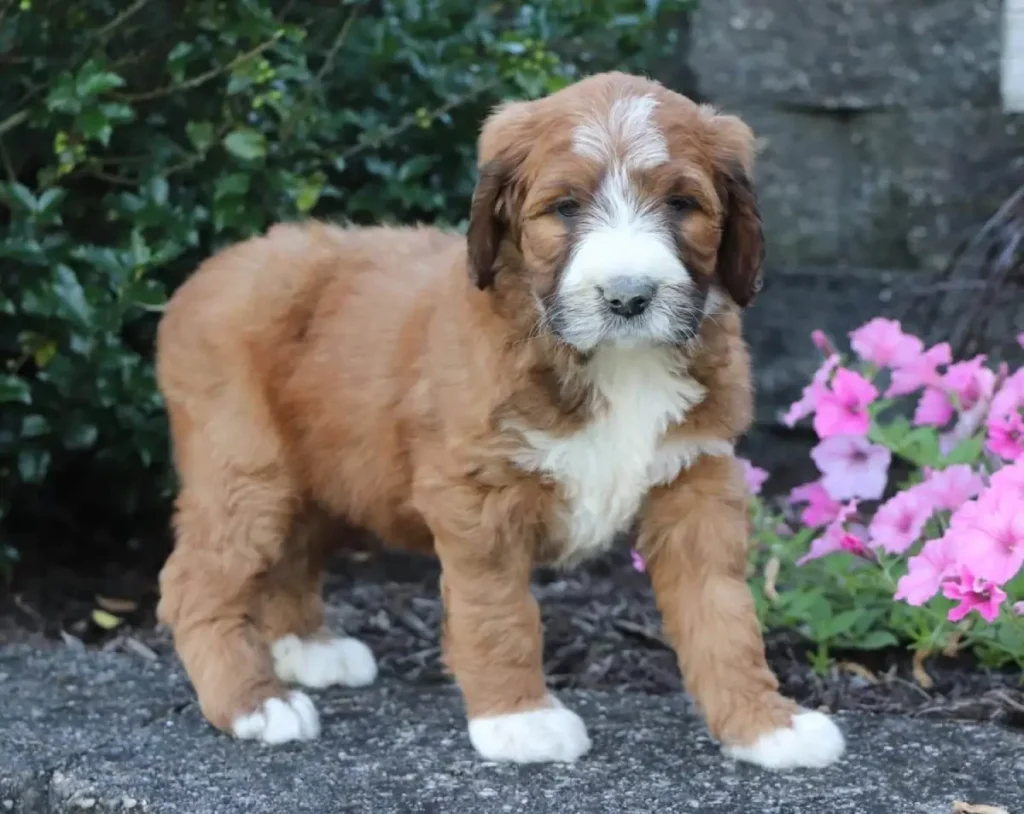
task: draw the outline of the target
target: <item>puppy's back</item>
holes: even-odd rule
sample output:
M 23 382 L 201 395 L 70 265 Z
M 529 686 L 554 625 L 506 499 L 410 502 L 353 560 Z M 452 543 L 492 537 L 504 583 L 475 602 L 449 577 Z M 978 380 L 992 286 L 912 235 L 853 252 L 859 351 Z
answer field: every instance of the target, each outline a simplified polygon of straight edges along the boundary
M 460 236 L 425 227 L 341 227 L 314 221 L 273 225 L 265 234 L 229 246 L 208 257 L 174 293 L 159 324 L 156 344 L 158 382 L 166 397 L 199 392 L 215 385 L 229 369 L 247 365 L 254 358 L 266 361 L 305 335 L 327 295 L 334 307 L 358 292 L 388 296 L 415 288 L 415 280 L 438 269 L 437 258 L 461 242 Z

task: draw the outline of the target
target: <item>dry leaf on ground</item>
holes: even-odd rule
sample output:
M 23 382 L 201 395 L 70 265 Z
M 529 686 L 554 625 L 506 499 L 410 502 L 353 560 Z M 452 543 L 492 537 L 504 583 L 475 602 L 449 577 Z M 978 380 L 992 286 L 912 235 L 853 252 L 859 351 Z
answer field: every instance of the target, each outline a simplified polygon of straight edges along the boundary
M 102 609 L 113 614 L 126 614 L 134 612 L 138 609 L 138 603 L 132 600 L 117 598 L 113 598 L 96 595 L 95 599 L 98 606 Z
M 914 653 L 912 664 L 912 670 L 914 678 L 920 686 L 926 689 L 931 689 L 934 685 L 934 681 L 924 668 L 924 661 L 931 653 L 926 650 L 919 650 Z
M 953 801 L 953 810 L 954 814 L 1011 814 L 1008 810 L 1000 806 L 996 806 L 983 804 L 972 804 L 962 801 Z
M 92 612 L 91 617 L 94 623 L 105 630 L 112 630 L 120 625 L 122 621 L 120 618 L 102 609 L 96 609 Z
M 766 564 L 764 571 L 764 580 L 763 593 L 769 600 L 774 601 L 778 599 L 778 594 L 776 588 L 776 582 L 780 569 L 780 560 L 776 557 L 772 557 Z
M 841 669 L 849 673 L 862 678 L 872 684 L 878 683 L 878 678 L 873 672 L 864 666 L 854 662 L 844 661 L 836 665 Z

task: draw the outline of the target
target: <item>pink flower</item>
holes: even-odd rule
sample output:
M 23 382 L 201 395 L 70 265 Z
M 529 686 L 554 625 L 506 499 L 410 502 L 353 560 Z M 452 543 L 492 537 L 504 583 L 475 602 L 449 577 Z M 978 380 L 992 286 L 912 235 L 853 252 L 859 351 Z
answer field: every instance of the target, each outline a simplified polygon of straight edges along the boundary
M 995 454 L 1007 460 L 1013 461 L 1024 455 L 1024 367 L 1005 380 L 993 398 L 989 409 L 987 422 L 988 434 L 987 447 Z
M 1008 417 L 999 417 L 988 421 L 988 435 L 986 445 L 989 450 L 1005 460 L 1014 461 L 1024 456 L 1024 417 L 1019 414 Z
M 836 371 L 831 384 L 831 389 L 826 388 L 818 397 L 813 427 L 821 439 L 837 435 L 866 435 L 870 425 L 870 419 L 867 408 L 878 396 L 878 390 L 872 383 L 856 372 L 843 368 Z
M 898 493 L 878 508 L 869 527 L 872 546 L 879 546 L 888 553 L 901 554 L 911 547 L 920 537 L 926 523 L 933 513 L 934 504 L 929 494 L 919 487 L 913 487 Z
M 949 611 L 947 619 L 952 622 L 959 622 L 974 609 L 988 622 L 992 623 L 999 614 L 1001 604 L 1006 600 L 1006 594 L 990 581 L 976 576 L 966 566 L 960 566 L 957 580 L 946 580 L 942 586 L 943 595 L 950 599 L 956 600 L 961 603 Z
M 977 496 L 985 487 L 983 479 L 966 464 L 956 464 L 940 470 L 926 472 L 926 481 L 919 487 L 926 491 L 937 510 L 956 511 L 968 500 Z
M 841 549 L 857 556 L 867 559 L 874 559 L 873 555 L 863 540 L 855 534 L 850 532 L 846 532 L 840 537 L 839 544 Z
M 1004 466 L 992 475 L 989 482 L 989 493 L 1011 495 L 1010 499 L 1014 499 L 1024 505 L 1024 458 L 1011 465 Z
M 1008 415 L 1018 412 L 1024 405 L 1024 368 L 1020 368 L 1015 373 L 1004 380 L 999 389 L 992 399 L 989 411 L 989 416 L 1000 415 Z
M 984 422 L 988 406 L 988 400 L 980 400 L 971 409 L 961 413 L 957 416 L 954 426 L 949 430 L 939 434 L 939 451 L 946 456 L 962 442 L 975 436 Z
M 914 413 L 913 422 L 916 426 L 932 426 L 941 427 L 946 425 L 952 418 L 954 414 L 952 403 L 945 392 L 937 388 L 927 387 L 919 401 Z
M 1019 496 L 1010 491 L 989 489 L 978 500 L 967 503 L 953 515 L 949 532 L 959 561 L 971 568 L 972 572 L 983 578 L 1001 585 L 1013 578 L 1024 564 L 1024 503 Z
M 832 499 L 820 481 L 816 481 L 796 487 L 790 493 L 788 501 L 792 504 L 804 502 L 808 504 L 801 514 L 801 520 L 807 527 L 816 527 L 829 524 L 838 517 L 843 505 Z
M 951 365 L 943 376 L 938 387 L 927 386 L 915 412 L 914 421 L 916 425 L 944 426 L 951 420 L 956 412 L 969 413 L 981 403 L 991 398 L 995 382 L 995 373 L 984 366 L 985 355 L 978 355 L 974 359 Z
M 844 550 L 851 550 L 856 547 L 856 543 L 847 539 L 852 536 L 843 526 L 856 511 L 857 507 L 857 501 L 852 501 L 841 507 L 840 512 L 819 537 L 812 541 L 810 548 L 807 553 L 795 562 L 799 566 L 811 560 L 820 558 L 832 553 Z
M 951 364 L 952 359 L 951 346 L 947 343 L 941 343 L 934 346 L 907 363 L 892 370 L 889 387 L 885 395 L 890 398 L 912 393 L 924 387 L 939 387 L 942 378 L 938 371 L 938 366 Z
M 786 426 L 793 427 L 797 422 L 813 413 L 816 409 L 819 398 L 827 389 L 827 385 L 833 372 L 839 364 L 840 358 L 838 354 L 831 354 L 823 363 L 815 373 L 810 384 L 803 389 L 801 398 L 792 404 L 782 420 Z
M 837 435 L 825 439 L 812 449 L 811 456 L 823 475 L 821 482 L 830 498 L 841 501 L 856 498 L 876 500 L 883 496 L 892 452 L 886 447 L 872 443 L 862 436 L 850 435 Z
M 631 560 L 632 566 L 637 572 L 645 572 L 645 559 L 635 550 L 631 550 Z
M 1024 616 L 1024 601 L 1013 603 L 1012 610 L 1014 614 L 1020 616 Z M 1022 334 L 1020 338 L 1024 338 L 1024 334 Z M 1024 342 L 1021 343 L 1024 344 Z
M 908 561 L 908 572 L 899 580 L 894 599 L 904 601 L 911 606 L 920 606 L 933 597 L 939 590 L 943 581 L 954 572 L 956 562 L 948 536 L 926 542 L 919 555 L 910 557 Z
M 1023 332 L 1017 336 L 1017 341 L 1023 348 L 1024 346 L 1024 332 Z
M 740 460 L 744 473 L 745 482 L 749 491 L 753 494 L 759 494 L 764 483 L 767 479 L 769 475 L 767 471 L 752 464 L 749 460 L 741 458 Z
M 835 348 L 831 341 L 823 331 L 816 329 L 811 332 L 811 339 L 814 344 L 827 358 L 837 353 Z
M 879 317 L 871 320 L 849 334 L 851 341 L 851 346 L 861 359 L 878 367 L 900 367 L 911 362 L 922 353 L 924 343 L 918 338 L 903 332 L 899 321 Z
M 986 359 L 985 355 L 978 355 L 973 359 L 951 365 L 943 376 L 943 387 L 956 398 L 956 409 L 961 412 L 968 412 L 981 401 L 992 398 L 995 381 L 995 373 L 983 365 Z

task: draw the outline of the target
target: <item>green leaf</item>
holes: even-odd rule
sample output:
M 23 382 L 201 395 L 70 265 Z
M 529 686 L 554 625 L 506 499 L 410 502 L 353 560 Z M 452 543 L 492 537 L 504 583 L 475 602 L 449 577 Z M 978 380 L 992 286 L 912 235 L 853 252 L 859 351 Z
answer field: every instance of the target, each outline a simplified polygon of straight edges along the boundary
M 90 108 L 82 113 L 78 119 L 78 125 L 83 135 L 87 138 L 101 142 L 104 146 L 108 145 L 112 130 L 109 121 L 102 111 L 97 108 Z
M 71 76 L 65 73 L 55 83 L 48 93 L 46 99 L 46 106 L 49 111 L 68 114 L 77 113 L 81 108 L 81 103 L 76 91 L 74 82 Z
M 0 377 L 0 403 L 16 403 L 31 404 L 31 393 L 29 385 L 25 380 L 15 375 L 3 374 Z
M 105 116 L 112 122 L 121 122 L 132 121 L 135 116 L 134 110 L 128 105 L 121 103 L 113 103 L 109 102 L 100 105 L 100 109 Z
M 402 183 L 406 183 L 413 179 L 421 176 L 427 172 L 434 163 L 434 157 L 429 155 L 419 155 L 413 157 L 402 165 L 397 174 L 397 180 Z
M 262 133 L 251 129 L 240 129 L 230 133 L 222 140 L 225 147 L 232 155 L 247 161 L 254 160 L 265 155 L 267 147 L 265 138 Z
M 249 191 L 250 181 L 249 176 L 243 173 L 227 173 L 219 176 L 216 180 L 214 188 L 214 196 L 215 200 L 219 200 L 223 198 L 232 197 L 243 196 Z
M 33 358 L 38 368 L 41 369 L 45 368 L 56 354 L 58 349 L 57 343 L 52 340 L 47 340 L 38 346 L 33 353 Z
M 898 447 L 897 452 L 911 460 L 920 467 L 935 467 L 939 462 L 941 456 L 940 452 L 937 431 L 933 428 L 928 426 L 915 428 L 905 435 Z
M 212 123 L 206 121 L 194 122 L 191 121 L 186 124 L 186 134 L 195 149 L 200 153 L 204 153 L 212 146 L 214 139 L 214 127 Z
M 21 479 L 27 483 L 41 483 L 49 470 L 51 459 L 50 453 L 46 450 L 25 448 L 18 453 L 18 471 Z
M 68 266 L 61 264 L 54 269 L 54 276 L 53 289 L 64 312 L 76 319 L 81 325 L 88 325 L 91 317 L 92 311 L 85 297 L 84 291 L 74 271 Z
M 152 202 L 160 206 L 166 205 L 168 198 L 169 186 L 167 180 L 161 176 L 150 179 L 148 186 L 148 196 Z
M 51 429 L 49 423 L 45 417 L 40 415 L 27 415 L 22 419 L 21 432 L 22 439 L 37 437 L 47 435 Z
M 130 305 L 150 311 L 161 311 L 166 304 L 167 298 L 163 285 L 158 280 L 145 278 L 138 281 L 129 288 L 126 299 Z
M 77 418 L 72 420 L 69 426 L 65 427 L 62 433 L 62 440 L 65 447 L 70 450 L 82 450 L 90 448 L 94 445 L 98 437 L 98 428 L 90 422 Z
M 46 213 L 53 208 L 59 205 L 65 198 L 66 192 L 63 188 L 57 187 L 50 187 L 42 192 L 36 202 L 36 211 L 39 213 Z
M 140 229 L 134 229 L 131 234 L 130 238 L 132 263 L 137 268 L 146 266 L 150 261 L 152 256 L 151 251 Z
M 109 71 L 96 70 L 94 63 L 87 63 L 77 77 L 75 85 L 78 96 L 85 97 L 98 95 L 113 89 L 121 87 L 125 84 L 125 80 L 117 74 Z
M 301 180 L 294 192 L 296 206 L 300 212 L 306 213 L 312 210 L 319 200 L 326 180 L 323 173 L 317 173 L 312 176 Z
M 896 646 L 900 643 L 893 633 L 883 630 L 874 630 L 859 638 L 855 638 L 851 642 L 856 648 L 864 650 L 873 650 Z
M 984 447 L 985 439 L 983 435 L 974 436 L 963 440 L 942 459 L 942 465 L 947 466 L 958 464 L 975 464 L 981 456 Z
M 6 184 L 2 188 L 5 193 L 5 197 L 9 199 L 13 207 L 15 204 L 25 213 L 36 213 L 38 204 L 36 199 L 31 190 L 21 184 L 16 183 Z
M 178 42 L 169 53 L 167 59 L 168 62 L 176 62 L 184 59 L 193 51 L 193 45 L 189 42 Z
M 842 612 L 830 618 L 825 619 L 821 624 L 817 626 L 816 632 L 820 638 L 825 639 L 835 638 L 848 633 L 855 627 L 862 617 L 863 611 L 857 608 Z

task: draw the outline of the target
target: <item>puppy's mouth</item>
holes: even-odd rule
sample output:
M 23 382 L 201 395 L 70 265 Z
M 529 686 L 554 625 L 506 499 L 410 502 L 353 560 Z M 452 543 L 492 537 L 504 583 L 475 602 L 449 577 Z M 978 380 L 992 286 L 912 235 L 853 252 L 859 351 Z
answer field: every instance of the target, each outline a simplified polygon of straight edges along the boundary
M 697 338 L 704 317 L 707 295 L 688 286 L 666 284 L 657 286 L 612 286 L 584 291 L 559 291 L 542 303 L 545 321 L 554 335 L 578 351 L 589 352 L 603 345 L 632 346 L 687 346 Z

